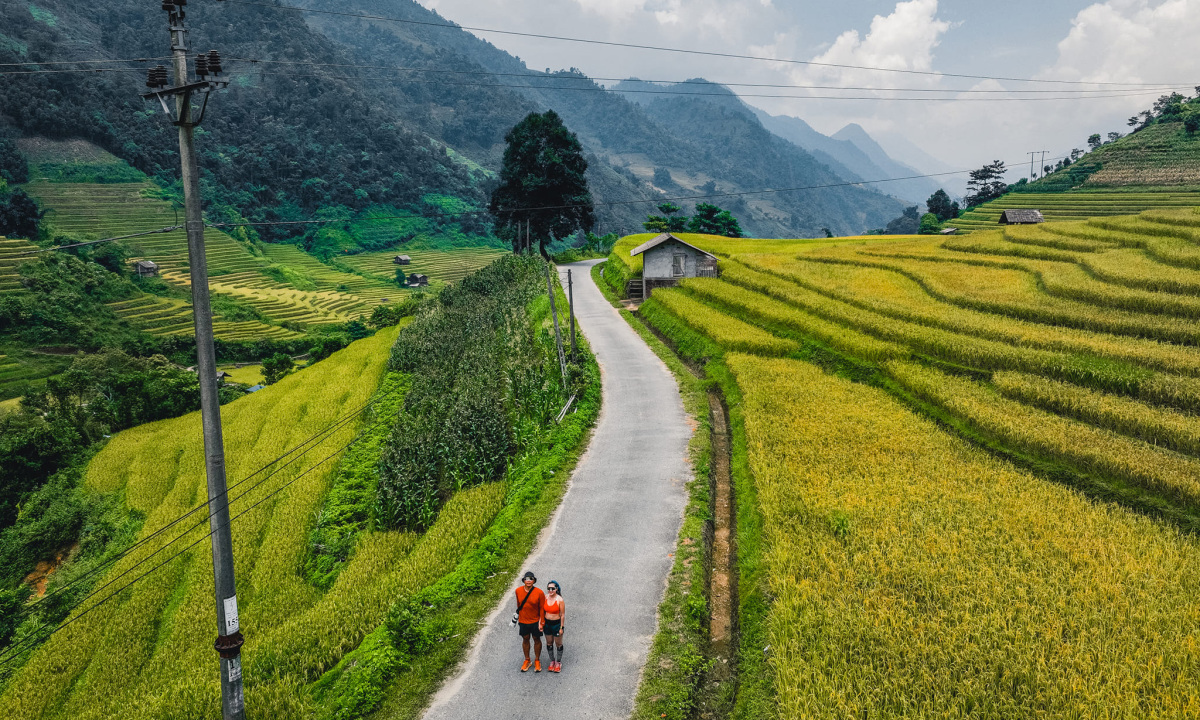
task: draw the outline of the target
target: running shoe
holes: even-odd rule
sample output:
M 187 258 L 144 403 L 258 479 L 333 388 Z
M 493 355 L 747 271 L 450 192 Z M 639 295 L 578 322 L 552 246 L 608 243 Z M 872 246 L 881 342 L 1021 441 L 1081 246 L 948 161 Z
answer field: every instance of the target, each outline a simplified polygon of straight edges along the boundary
M 540 660 L 535 660 L 534 663 L 534 668 L 535 672 L 539 672 L 539 674 L 542 670 Z
M 551 672 L 558 673 L 561 671 L 561 663 L 556 661 L 553 664 L 550 669 Z
M 526 659 L 521 667 L 521 672 L 527 672 L 531 665 L 531 661 L 528 659 Z M 540 672 L 540 667 L 539 670 Z

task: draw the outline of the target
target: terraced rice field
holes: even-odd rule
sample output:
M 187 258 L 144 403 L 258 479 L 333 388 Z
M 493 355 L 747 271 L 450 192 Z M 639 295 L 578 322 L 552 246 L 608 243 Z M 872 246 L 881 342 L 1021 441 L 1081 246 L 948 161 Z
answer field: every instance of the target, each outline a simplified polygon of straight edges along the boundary
M 292 246 L 268 246 L 263 257 L 228 235 L 210 228 L 206 232 L 206 251 L 212 291 L 249 304 L 274 323 L 318 324 L 339 323 L 369 314 L 373 306 L 399 291 L 383 282 L 335 270 Z M 121 235 L 176 225 L 179 217 L 171 204 L 153 197 L 156 188 L 148 183 L 93 184 L 38 181 L 28 184 L 28 192 L 51 211 L 48 217 L 51 230 L 90 239 Z M 183 289 L 190 286 L 186 237 L 182 230 L 127 240 L 137 257 L 153 260 L 159 265 L 161 278 Z M 260 323 L 223 323 L 221 331 L 229 339 L 255 336 L 256 329 L 267 336 L 280 337 L 291 333 L 278 327 L 267 329 Z M 155 321 L 147 329 L 168 334 L 184 331 L 182 314 L 177 314 L 177 323 L 167 323 L 165 315 L 142 319 Z M 166 311 L 161 302 L 157 310 Z
M 657 290 L 638 312 L 685 353 L 704 361 L 726 390 L 744 464 L 743 489 L 755 497 L 739 508 L 739 524 L 763 535 L 744 543 L 743 596 L 772 602 L 743 601 L 743 626 L 762 630 L 743 666 L 771 677 L 765 701 L 750 682 L 739 700 L 755 717 L 1036 717 L 1185 718 L 1200 713 L 1200 403 L 1200 210 L 1160 208 L 1137 215 L 993 230 L 963 238 L 898 238 L 888 243 L 694 239 L 721 257 L 721 279 L 687 279 L 675 290 Z M 607 267 L 635 274 L 627 252 L 644 237 L 620 241 Z
M 489 264 L 508 251 L 483 247 L 477 248 L 434 250 L 400 250 L 372 253 L 365 253 L 339 258 L 339 261 L 363 273 L 388 280 L 394 279 L 396 270 L 402 268 L 392 262 L 397 254 L 409 254 L 413 262 L 404 268 L 407 274 L 418 273 L 428 275 L 431 281 L 452 283 Z
M 121 318 L 127 320 L 135 327 L 154 335 L 189 335 L 193 333 L 194 322 L 190 303 L 148 295 L 143 295 L 134 299 L 116 302 L 109 305 Z M 229 321 L 216 314 L 213 321 L 214 334 L 218 339 L 232 341 L 266 338 L 280 339 L 299 336 L 299 333 L 274 325 L 269 325 L 256 321 Z
M 1104 190 L 1077 190 L 1068 192 L 1046 193 L 1009 193 L 1003 197 L 972 209 L 947 225 L 958 227 L 961 233 L 996 229 L 1002 212 L 1008 209 L 1040 209 L 1048 222 L 1073 221 L 1097 217 L 1128 215 L 1154 209 L 1190 208 L 1200 206 L 1200 192 L 1182 190 L 1175 192 Z
M 24 240 L 18 239 L 12 239 L 0 236 L 0 294 L 21 289 L 21 284 L 17 268 L 22 263 L 30 260 L 32 256 L 24 254 L 31 250 L 37 250 L 36 246 Z

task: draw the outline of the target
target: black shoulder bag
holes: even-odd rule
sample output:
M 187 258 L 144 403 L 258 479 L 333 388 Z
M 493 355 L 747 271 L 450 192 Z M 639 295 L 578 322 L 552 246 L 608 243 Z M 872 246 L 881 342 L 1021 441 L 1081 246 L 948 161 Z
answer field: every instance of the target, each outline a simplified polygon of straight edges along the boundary
M 519 622 L 519 614 L 524 605 L 531 595 L 535 588 L 530 588 L 527 592 L 526 596 L 521 600 L 517 607 L 517 611 L 512 616 L 511 621 L 511 625 L 517 625 Z

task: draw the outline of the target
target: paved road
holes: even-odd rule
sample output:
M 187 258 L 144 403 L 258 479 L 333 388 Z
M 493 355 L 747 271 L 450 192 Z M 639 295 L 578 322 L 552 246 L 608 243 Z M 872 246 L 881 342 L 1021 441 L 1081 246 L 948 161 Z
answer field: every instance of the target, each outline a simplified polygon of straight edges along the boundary
M 640 675 L 657 623 L 657 607 L 662 597 L 685 504 L 685 482 L 690 472 L 686 454 L 691 432 L 673 376 L 610 305 L 590 278 L 591 262 L 562 266 L 561 275 L 565 285 L 566 267 L 574 271 L 576 316 L 600 363 L 603 376 L 603 406 L 590 447 L 578 465 L 561 506 L 527 562 L 542 589 L 549 580 L 559 581 L 568 605 L 562 673 L 518 671 L 523 658 L 517 631 L 507 622 L 516 605 L 511 595 L 489 616 L 461 670 L 443 687 L 424 716 L 427 720 L 513 720 L 552 717 L 557 720 L 629 718 Z

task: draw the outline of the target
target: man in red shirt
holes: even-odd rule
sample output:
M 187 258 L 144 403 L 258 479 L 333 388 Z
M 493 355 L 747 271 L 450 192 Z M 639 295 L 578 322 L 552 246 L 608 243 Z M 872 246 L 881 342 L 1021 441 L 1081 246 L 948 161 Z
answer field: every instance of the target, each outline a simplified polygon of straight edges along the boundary
M 531 664 L 530 655 L 530 639 L 533 638 L 534 654 L 533 666 L 536 672 L 541 672 L 540 656 L 542 649 L 542 630 L 545 618 L 545 596 L 539 588 L 535 587 L 536 578 L 532 572 L 526 572 L 523 577 L 523 586 L 515 590 L 516 599 L 518 604 L 518 629 L 523 641 L 524 662 L 520 672 L 527 672 Z

